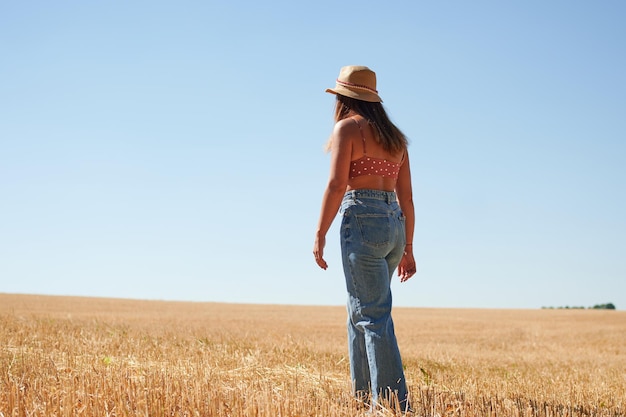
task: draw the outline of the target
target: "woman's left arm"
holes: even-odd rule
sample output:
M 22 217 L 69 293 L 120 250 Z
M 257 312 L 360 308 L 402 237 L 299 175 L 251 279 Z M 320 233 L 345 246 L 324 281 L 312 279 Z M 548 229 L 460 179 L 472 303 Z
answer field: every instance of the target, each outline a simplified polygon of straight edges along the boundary
M 316 232 L 313 252 L 317 264 L 323 269 L 327 269 L 328 266 L 323 256 L 326 235 L 339 209 L 342 199 L 347 187 L 349 174 L 349 168 L 352 151 L 351 138 L 352 128 L 342 120 L 337 123 L 334 128 L 331 140 L 331 162 L 329 180 L 323 196 L 320 216 Z

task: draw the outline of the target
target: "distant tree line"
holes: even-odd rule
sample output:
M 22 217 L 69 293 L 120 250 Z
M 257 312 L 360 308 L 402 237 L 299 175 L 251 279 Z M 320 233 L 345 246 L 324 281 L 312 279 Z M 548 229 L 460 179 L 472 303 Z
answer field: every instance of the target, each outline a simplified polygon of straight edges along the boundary
M 607 303 L 605 304 L 597 304 L 592 307 L 572 306 L 566 306 L 556 307 L 556 309 L 598 309 L 613 310 L 617 309 L 613 303 Z M 555 307 L 542 307 L 542 309 L 555 309 Z

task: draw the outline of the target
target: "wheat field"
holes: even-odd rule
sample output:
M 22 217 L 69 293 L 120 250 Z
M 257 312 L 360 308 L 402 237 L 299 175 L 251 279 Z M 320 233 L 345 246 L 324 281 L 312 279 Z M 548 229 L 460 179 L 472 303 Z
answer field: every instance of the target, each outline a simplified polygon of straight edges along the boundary
M 345 326 L 346 315 L 344 307 L 247 305 L 0 294 L 0 417 L 51 416 L 362 416 L 369 412 L 351 397 Z M 395 308 L 393 314 L 416 416 L 624 416 L 626 412 L 626 314 L 622 311 L 580 310 L 494 310 Z M 378 415 L 394 415 L 391 410 L 379 410 Z

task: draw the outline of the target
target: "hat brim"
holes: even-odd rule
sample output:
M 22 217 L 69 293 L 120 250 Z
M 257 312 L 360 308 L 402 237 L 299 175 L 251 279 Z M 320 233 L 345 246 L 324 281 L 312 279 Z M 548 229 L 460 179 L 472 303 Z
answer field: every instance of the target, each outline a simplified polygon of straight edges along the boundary
M 384 102 L 376 93 L 365 91 L 354 91 L 338 84 L 335 88 L 329 88 L 325 90 L 325 92 L 337 95 L 341 95 L 355 99 L 368 102 Z

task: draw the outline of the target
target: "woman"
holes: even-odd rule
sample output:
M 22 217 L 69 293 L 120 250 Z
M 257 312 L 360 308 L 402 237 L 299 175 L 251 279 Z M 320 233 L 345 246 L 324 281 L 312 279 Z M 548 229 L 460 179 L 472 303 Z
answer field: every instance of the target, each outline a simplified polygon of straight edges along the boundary
M 335 88 L 325 91 L 336 95 L 335 124 L 328 146 L 331 153 L 330 177 L 323 199 L 313 252 L 317 263 L 323 270 L 328 268 L 323 256 L 326 234 L 340 208 L 342 213 L 341 236 L 342 259 L 348 294 L 348 337 L 351 375 L 356 398 L 367 399 L 370 395 L 373 403 L 395 402 L 396 395 L 402 409 L 408 409 L 407 388 L 391 315 L 392 298 L 390 288 L 390 280 L 395 269 L 403 283 L 415 274 L 416 267 L 412 249 L 414 225 L 414 211 L 407 141 L 402 132 L 389 120 L 376 89 L 376 74 L 365 66 L 348 66 L 341 69 Z

